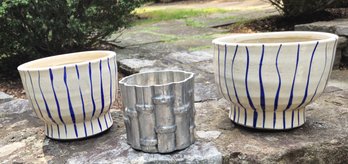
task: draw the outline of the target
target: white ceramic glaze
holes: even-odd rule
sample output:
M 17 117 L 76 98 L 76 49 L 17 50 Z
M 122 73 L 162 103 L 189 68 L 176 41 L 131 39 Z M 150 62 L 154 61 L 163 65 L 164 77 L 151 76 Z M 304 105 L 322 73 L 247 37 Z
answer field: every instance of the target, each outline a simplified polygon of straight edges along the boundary
M 18 69 L 27 96 L 30 101 L 35 112 L 38 117 L 45 122 L 45 132 L 46 136 L 56 139 L 75 139 L 82 138 L 94 135 L 104 131 L 112 126 L 113 121 L 109 112 L 111 106 L 116 97 L 117 84 L 118 82 L 117 73 L 116 53 L 109 51 L 87 51 L 81 52 L 54 56 L 36 60 L 20 65 Z
M 244 34 L 231 36 L 215 39 L 213 42 L 215 51 L 214 58 L 215 80 L 221 93 L 225 99 L 229 100 L 232 104 L 229 116 L 235 123 L 252 128 L 271 129 L 291 129 L 303 125 L 305 121 L 305 106 L 315 100 L 323 91 L 326 86 L 331 72 L 336 50 L 338 36 L 333 34 L 318 32 L 274 32 L 270 33 Z M 279 37 L 308 37 L 314 39 L 311 41 L 272 43 L 240 43 L 241 41 L 250 39 L 271 38 L 277 38 Z

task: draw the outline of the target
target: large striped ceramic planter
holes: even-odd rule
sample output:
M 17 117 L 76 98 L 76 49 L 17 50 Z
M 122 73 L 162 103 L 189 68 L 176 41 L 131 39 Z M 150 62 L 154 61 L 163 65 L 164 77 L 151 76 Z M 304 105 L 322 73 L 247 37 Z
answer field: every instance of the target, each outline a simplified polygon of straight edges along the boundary
M 224 98 L 230 101 L 232 105 L 229 116 L 233 122 L 247 127 L 265 129 L 289 129 L 301 126 L 305 123 L 305 106 L 315 100 L 323 91 L 328 81 L 334 60 L 338 36 L 333 34 L 317 32 L 275 32 L 271 33 L 245 34 L 224 37 L 213 40 L 215 51 L 214 58 L 215 80 L 218 86 L 220 92 Z M 283 41 L 286 37 L 289 41 Z
M 153 153 L 167 153 L 183 149 L 191 145 L 195 141 L 194 134 L 194 130 L 195 126 L 194 121 L 194 74 L 192 73 L 181 71 L 160 71 L 154 72 L 141 73 L 126 77 L 120 81 L 120 86 L 123 103 L 125 107 L 124 117 L 127 135 L 127 142 L 135 149 Z
M 28 97 L 37 116 L 45 122 L 45 133 L 49 138 L 58 139 L 76 139 L 91 136 L 103 132 L 112 126 L 113 122 L 109 112 L 111 106 L 116 97 L 117 83 L 117 74 L 116 53 L 109 51 L 88 51 L 54 56 L 36 60 L 20 65 L 18 68 L 24 88 Z

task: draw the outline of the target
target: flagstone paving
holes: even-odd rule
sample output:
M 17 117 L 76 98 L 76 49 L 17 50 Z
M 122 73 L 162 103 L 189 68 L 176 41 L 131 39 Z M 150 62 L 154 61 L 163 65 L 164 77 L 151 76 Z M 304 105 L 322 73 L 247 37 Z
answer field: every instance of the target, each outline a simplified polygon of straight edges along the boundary
M 214 82 L 213 67 L 213 51 L 211 40 L 217 37 L 227 35 L 227 31 L 223 29 L 210 27 L 213 23 L 197 27 L 187 26 L 185 20 L 172 20 L 170 21 L 138 25 L 127 30 L 118 38 L 122 41 L 116 44 L 125 48 L 116 50 L 120 71 L 126 74 L 169 69 L 190 71 L 195 73 L 195 98 L 197 142 L 185 150 L 166 154 L 149 154 L 133 150 L 126 142 L 125 129 L 122 114 L 122 109 L 111 109 L 114 125 L 105 133 L 91 138 L 75 141 L 58 141 L 45 138 L 43 124 L 35 115 L 28 101 L 21 99 L 8 99 L 8 95 L 0 93 L 0 161 L 7 163 L 145 163 L 260 163 L 343 163 L 348 156 L 348 70 L 334 70 L 327 88 L 320 98 L 307 107 L 307 122 L 300 128 L 284 131 L 266 131 L 249 129 L 233 124 L 228 117 L 229 104 L 219 94 Z M 274 14 L 273 10 L 265 8 L 265 11 L 242 10 L 231 13 L 222 13 L 222 15 L 211 15 L 207 17 L 191 18 L 203 22 L 212 22 L 218 18 L 229 17 L 224 14 L 230 14 L 239 19 L 241 15 L 246 19 Z M 265 3 L 256 0 L 252 0 L 253 4 L 264 7 Z M 237 5 L 243 1 L 235 1 L 229 5 Z M 232 22 L 239 20 L 228 20 Z

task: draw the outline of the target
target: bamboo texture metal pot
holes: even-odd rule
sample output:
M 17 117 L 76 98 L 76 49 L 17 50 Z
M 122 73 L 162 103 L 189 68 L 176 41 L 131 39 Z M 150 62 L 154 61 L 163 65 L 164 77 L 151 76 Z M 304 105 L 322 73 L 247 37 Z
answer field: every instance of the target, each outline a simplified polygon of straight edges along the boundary
M 157 72 L 152 72 L 135 74 L 124 78 L 119 82 L 124 108 L 124 118 L 127 134 L 127 142 L 135 149 L 153 153 L 167 153 L 186 148 L 195 142 L 194 133 L 195 126 L 194 121 L 194 74 L 192 73 L 181 71 L 159 71 Z

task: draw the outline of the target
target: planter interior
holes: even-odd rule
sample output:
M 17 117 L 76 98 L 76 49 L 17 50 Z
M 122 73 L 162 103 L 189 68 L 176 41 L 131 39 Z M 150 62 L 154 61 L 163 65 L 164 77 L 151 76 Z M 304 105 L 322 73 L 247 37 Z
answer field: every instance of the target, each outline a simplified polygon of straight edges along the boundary
M 273 32 L 265 33 L 245 34 L 241 34 L 233 36 L 224 37 L 215 39 L 213 42 L 215 44 L 227 45 L 236 44 L 246 45 L 247 44 L 251 45 L 254 44 L 274 45 L 281 44 L 296 44 L 300 43 L 302 44 L 319 41 L 325 42 L 331 40 L 336 36 L 332 36 L 335 34 L 324 33 L 320 32 L 305 32 L 299 31 L 301 32 Z
M 18 67 L 20 68 L 17 69 L 24 70 L 33 69 L 38 69 L 51 68 L 57 66 L 63 66 L 79 64 L 91 62 L 100 60 L 101 59 L 110 56 L 110 53 L 107 53 L 99 51 L 90 51 L 91 52 L 70 53 L 72 54 L 56 55 L 57 56 L 48 57 L 32 61 L 24 64 Z

